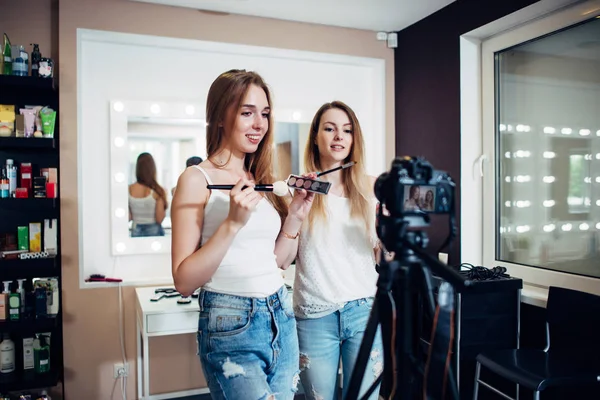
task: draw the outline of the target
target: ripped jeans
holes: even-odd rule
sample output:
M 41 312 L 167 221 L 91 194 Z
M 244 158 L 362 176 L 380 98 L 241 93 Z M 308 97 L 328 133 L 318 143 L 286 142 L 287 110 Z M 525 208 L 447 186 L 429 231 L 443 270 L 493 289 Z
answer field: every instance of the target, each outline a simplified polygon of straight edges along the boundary
M 339 310 L 325 316 L 312 319 L 297 318 L 300 358 L 301 380 L 307 400 L 338 400 L 338 375 L 340 356 L 342 363 L 343 383 L 342 398 L 346 397 L 352 373 L 359 351 L 373 303 L 373 298 L 349 301 Z M 360 399 L 383 370 L 383 347 L 380 326 L 378 328 L 360 389 Z M 376 388 L 368 400 L 374 400 L 378 399 L 379 388 Z
M 200 314 L 197 338 L 199 355 L 204 374 L 207 380 L 212 400 L 260 400 L 265 399 L 292 400 L 297 390 L 299 366 L 298 342 L 295 319 L 288 291 L 284 285 L 274 294 L 264 298 L 241 297 L 202 290 L 199 295 Z

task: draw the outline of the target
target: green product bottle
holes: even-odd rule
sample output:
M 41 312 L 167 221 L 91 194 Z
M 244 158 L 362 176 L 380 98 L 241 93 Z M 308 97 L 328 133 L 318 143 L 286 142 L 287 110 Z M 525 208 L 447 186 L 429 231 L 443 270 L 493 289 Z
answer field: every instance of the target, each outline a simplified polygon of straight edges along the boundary
M 11 44 L 9 39 L 6 33 L 4 33 L 3 40 L 4 38 L 3 45 L 3 49 L 4 66 L 4 70 L 3 74 L 6 75 L 12 75 L 12 65 Z

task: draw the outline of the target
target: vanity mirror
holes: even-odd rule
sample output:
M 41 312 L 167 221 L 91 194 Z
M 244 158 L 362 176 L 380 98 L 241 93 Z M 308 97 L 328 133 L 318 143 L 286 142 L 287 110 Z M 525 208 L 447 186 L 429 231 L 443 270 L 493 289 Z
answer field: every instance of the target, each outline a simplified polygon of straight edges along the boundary
M 135 101 L 115 100 L 110 103 L 110 161 L 111 169 L 110 173 L 112 250 L 113 255 L 153 253 L 170 253 L 171 228 L 170 217 L 170 205 L 178 177 L 186 167 L 186 161 L 193 157 L 205 158 L 205 123 L 194 105 L 182 103 L 165 103 L 146 101 Z

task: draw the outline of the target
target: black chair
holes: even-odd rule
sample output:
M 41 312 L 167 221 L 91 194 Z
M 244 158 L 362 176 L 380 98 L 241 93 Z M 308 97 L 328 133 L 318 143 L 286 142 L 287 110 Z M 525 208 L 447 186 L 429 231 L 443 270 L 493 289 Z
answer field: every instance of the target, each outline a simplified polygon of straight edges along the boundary
M 519 385 L 533 390 L 533 399 L 538 400 L 542 391 L 550 387 L 578 386 L 600 382 L 600 344 L 598 329 L 600 325 L 600 296 L 558 287 L 550 287 L 546 310 L 546 346 L 545 350 L 527 349 L 500 350 L 480 353 L 477 358 L 473 399 L 477 400 L 480 384 L 508 400 L 513 398 L 480 379 L 481 366 L 485 367 L 517 385 L 516 394 L 519 399 Z

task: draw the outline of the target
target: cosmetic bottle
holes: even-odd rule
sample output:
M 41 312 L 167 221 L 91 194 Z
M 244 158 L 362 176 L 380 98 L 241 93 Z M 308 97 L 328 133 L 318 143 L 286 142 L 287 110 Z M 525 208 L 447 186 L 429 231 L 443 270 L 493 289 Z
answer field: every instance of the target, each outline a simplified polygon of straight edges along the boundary
M 47 318 L 47 291 L 45 287 L 36 287 L 34 292 L 35 294 L 35 314 L 36 318 Z
M 34 341 L 34 357 L 35 373 L 44 373 L 49 372 L 50 368 L 50 350 L 44 336 L 40 337 L 38 336 Z
M 19 295 L 20 299 L 20 310 L 21 318 L 25 318 L 25 307 L 26 299 L 25 294 L 24 285 L 23 285 L 26 279 L 17 279 L 18 285 L 18 287 L 16 291 Z
M 9 373 L 15 371 L 15 351 L 14 344 L 7 333 L 4 333 L 3 340 L 0 344 L 0 373 Z
M 12 321 L 18 321 L 20 318 L 21 311 L 21 307 L 20 294 L 18 293 L 10 293 L 9 296 L 9 319 Z
M 40 52 L 39 49 L 39 44 L 32 44 L 33 46 L 33 50 L 31 54 L 31 76 L 34 77 L 39 77 L 39 63 L 42 57 Z
M 14 161 L 11 159 L 7 159 L 6 162 L 6 173 L 9 184 L 9 197 L 15 197 L 16 195 L 17 179 L 17 170 L 15 165 L 14 167 Z
M 8 198 L 9 196 L 9 183 L 8 178 L 6 174 L 6 169 L 3 167 L 0 172 L 0 198 Z
M 4 286 L 4 290 L 0 295 L 0 321 L 2 321 L 6 320 L 8 315 L 9 301 L 9 285 L 11 281 L 3 281 Z

